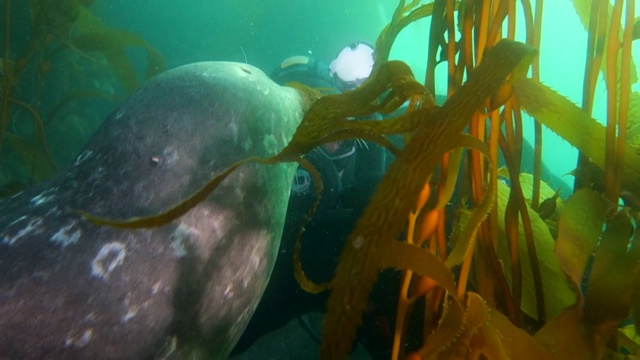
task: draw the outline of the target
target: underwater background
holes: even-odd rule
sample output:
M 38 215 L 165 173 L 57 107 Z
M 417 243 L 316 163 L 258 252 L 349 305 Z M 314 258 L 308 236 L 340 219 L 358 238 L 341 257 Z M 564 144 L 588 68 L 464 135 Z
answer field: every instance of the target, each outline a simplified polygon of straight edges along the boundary
M 286 57 L 303 54 L 329 63 L 343 47 L 356 41 L 362 41 L 373 44 L 381 30 L 389 21 L 397 4 L 396 0 L 304 1 L 278 0 L 265 1 L 253 0 L 187 0 L 180 3 L 173 1 L 85 0 L 86 6 L 107 28 L 124 30 L 144 40 L 144 45 L 125 49 L 126 55 L 132 62 L 141 83 L 149 72 L 149 46 L 162 57 L 161 71 L 200 61 L 228 61 L 249 63 L 270 74 Z M 0 186 L 17 183 L 19 188 L 43 180 L 68 163 L 96 130 L 107 115 L 132 89 L 122 82 L 114 72 L 114 66 L 95 54 L 77 47 L 70 50 L 59 45 L 37 54 L 32 64 L 26 64 L 24 73 L 15 91 L 23 101 L 32 105 L 42 116 L 42 125 L 50 157 L 39 159 L 35 167 L 21 168 L 25 160 L 43 156 L 26 149 L 30 144 L 25 140 L 9 138 L 3 144 L 2 164 L 0 168 Z M 540 54 L 541 81 L 579 105 L 582 94 L 586 33 L 569 0 L 547 1 L 544 13 Z M 431 22 L 428 18 L 411 25 L 401 33 L 394 45 L 390 59 L 400 59 L 409 64 L 418 80 L 424 79 L 428 44 L 423 43 Z M 573 176 L 565 176 L 576 167 L 577 150 L 561 138 L 544 128 L 543 162 L 551 172 L 565 181 L 565 186 L 573 186 Z M 14 54 L 29 52 L 33 32 L 28 1 L 12 1 L 10 51 Z M 8 131 L 40 146 L 38 125 L 24 119 L 32 117 L 26 109 L 18 109 L 12 114 Z M 600 82 L 596 90 L 593 118 L 605 119 L 605 108 L 604 85 Z M 442 65 L 438 70 L 442 81 L 436 84 L 437 95 L 446 94 L 446 70 Z M 531 143 L 533 136 L 532 120 L 526 120 L 525 136 Z M 271 351 L 287 351 L 283 340 L 273 340 L 280 344 Z M 635 41 L 633 51 L 636 59 L 640 57 L 640 49 Z M 316 343 L 304 343 L 301 338 L 300 347 L 312 346 Z M 6 29 L 1 27 L 0 38 L 6 38 Z M 46 47 L 50 44 L 46 38 L 40 46 Z M 308 318 L 308 323 L 319 322 L 314 318 Z M 63 10 L 50 16 L 61 16 Z M 284 337 L 291 341 L 291 333 Z M 635 83 L 633 91 L 639 90 Z

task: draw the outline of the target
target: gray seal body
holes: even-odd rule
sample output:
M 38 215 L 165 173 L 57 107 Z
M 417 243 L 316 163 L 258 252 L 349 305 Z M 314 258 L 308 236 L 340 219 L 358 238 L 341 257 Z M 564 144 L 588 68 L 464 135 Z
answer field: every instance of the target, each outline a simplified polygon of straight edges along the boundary
M 268 281 L 279 245 L 295 164 L 271 166 L 255 164 L 243 165 L 225 180 L 209 198 L 172 223 L 157 228 L 124 230 L 94 225 L 70 210 L 79 209 L 99 216 L 120 219 L 155 214 L 187 197 L 235 161 L 251 156 L 269 157 L 285 146 L 303 116 L 302 102 L 296 91 L 276 85 L 261 70 L 245 64 L 210 62 L 183 66 L 154 77 L 110 115 L 73 164 L 48 181 L 0 202 L 0 358 L 19 359 L 138 359 L 163 357 L 226 358 L 247 324 Z

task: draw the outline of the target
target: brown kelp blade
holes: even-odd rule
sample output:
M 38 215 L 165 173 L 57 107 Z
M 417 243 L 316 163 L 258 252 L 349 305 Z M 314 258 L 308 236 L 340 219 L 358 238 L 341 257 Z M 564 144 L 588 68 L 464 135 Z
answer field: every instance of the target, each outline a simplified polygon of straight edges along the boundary
M 584 244 L 574 244 L 585 248 L 580 251 L 588 252 L 594 258 L 585 300 L 579 297 L 576 305 L 567 309 L 557 317 L 552 319 L 536 334 L 536 338 L 559 359 L 601 359 L 606 351 L 613 352 L 607 348 L 607 343 L 616 332 L 620 322 L 628 317 L 632 307 L 635 278 L 630 274 L 637 273 L 638 249 L 632 240 L 634 233 L 633 221 L 625 208 L 609 218 L 597 246 L 593 241 L 582 240 Z M 589 193 L 583 190 L 574 194 L 586 198 L 570 204 L 570 198 L 563 212 L 571 211 L 573 207 L 581 203 L 590 207 L 604 207 L 601 201 L 586 201 Z M 584 259 L 578 264 L 572 265 L 575 273 L 584 268 Z M 574 250 L 575 256 L 584 258 L 585 254 Z M 597 219 L 595 226 L 603 223 L 602 219 Z M 594 216 L 587 211 L 587 219 Z M 615 358 L 622 358 L 622 354 L 616 354 Z M 591 248 L 598 247 L 594 254 Z M 574 226 L 588 225 L 583 223 Z M 618 341 L 613 341 L 610 346 Z
M 535 339 L 545 347 L 549 352 L 553 354 L 555 359 L 579 359 L 592 360 L 601 359 L 603 340 L 592 337 L 585 330 L 581 321 L 581 307 L 577 304 L 570 308 L 566 309 L 563 313 L 547 322 L 540 331 L 535 334 Z
M 604 169 L 605 157 L 605 127 L 592 118 L 572 102 L 543 84 L 533 79 L 521 78 L 514 82 L 514 91 L 521 107 L 538 121 L 560 136 L 587 156 L 602 169 Z M 640 150 L 632 148 L 629 144 L 626 144 L 624 163 L 624 175 L 622 181 L 622 188 L 634 194 L 640 194 Z
M 547 225 L 527 203 L 525 207 L 530 221 L 531 231 L 535 240 L 535 249 L 542 286 L 542 292 L 538 295 L 535 286 L 534 272 L 531 265 L 522 216 L 519 217 L 518 232 L 510 235 L 517 241 L 520 260 L 522 297 L 520 307 L 527 315 L 534 319 L 540 319 L 540 314 L 543 310 L 547 317 L 553 317 L 560 314 L 566 308 L 573 305 L 576 300 L 576 295 L 567 281 L 566 276 L 554 250 L 555 242 Z M 503 183 L 498 182 L 498 194 L 496 210 L 498 215 L 498 239 L 496 248 L 498 258 L 507 270 L 513 265 L 507 232 L 505 215 L 508 205 L 508 200 L 513 190 Z M 505 270 L 505 275 L 512 287 L 514 282 L 512 273 Z M 530 197 L 531 187 L 524 194 Z M 526 177 L 520 174 L 521 179 Z M 563 209 L 567 212 L 568 206 Z M 544 305 L 543 309 L 538 307 Z M 536 296 L 541 296 L 539 300 Z M 541 304 L 537 304 L 540 299 Z
M 635 271 L 639 260 L 636 253 L 628 251 L 629 247 L 633 242 L 634 222 L 627 210 L 623 209 L 615 214 L 612 218 L 608 220 L 599 245 L 594 257 L 593 267 L 589 276 L 589 281 L 584 308 L 583 321 L 587 324 L 597 328 L 600 336 L 604 338 L 609 338 L 619 322 L 627 318 L 630 311 L 630 294 L 633 277 L 628 275 Z M 612 331 L 607 335 L 605 331 Z
M 434 337 L 441 329 L 453 325 L 445 315 L 445 320 L 441 322 L 433 335 L 429 337 L 428 343 L 439 341 L 439 347 L 434 354 L 433 346 L 420 348 L 420 353 L 424 359 L 475 359 L 481 358 L 496 360 L 521 359 L 526 360 L 535 360 L 552 359 L 551 355 L 525 331 L 516 327 L 503 315 L 488 306 L 479 294 L 472 292 L 468 292 L 464 308 L 464 316 L 455 336 L 450 336 L 447 340 Z M 460 312 L 461 304 L 453 305 L 448 305 L 456 312 Z M 452 301 L 458 303 L 457 298 Z
M 452 274 L 447 266 L 435 255 L 423 248 L 403 242 L 395 241 L 391 241 L 385 244 L 384 249 L 385 256 L 381 257 L 378 266 L 381 268 L 409 269 L 420 275 L 428 276 L 449 292 L 455 291 L 455 281 Z
M 443 313 L 438 325 L 434 331 L 427 339 L 419 351 L 424 359 L 444 351 L 451 346 L 451 345 L 460 335 L 464 326 L 464 309 L 462 305 L 454 296 L 449 296 L 445 303 Z
M 607 213 L 607 203 L 601 194 L 589 189 L 581 189 L 572 195 L 567 201 L 560 217 L 558 229 L 558 236 L 555 247 L 555 252 L 564 270 L 577 284 L 581 283 L 586 265 L 598 242 Z

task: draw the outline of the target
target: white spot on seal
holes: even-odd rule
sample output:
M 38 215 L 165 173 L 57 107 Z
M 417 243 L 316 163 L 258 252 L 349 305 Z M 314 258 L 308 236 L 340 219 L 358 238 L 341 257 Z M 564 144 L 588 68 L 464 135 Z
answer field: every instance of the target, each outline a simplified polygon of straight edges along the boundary
M 121 323 L 125 323 L 129 321 L 131 319 L 136 316 L 139 310 L 139 309 L 137 306 L 131 309 L 128 309 L 128 311 L 121 319 Z
M 284 131 L 281 131 L 280 134 L 283 146 L 283 147 L 287 145 L 289 141 L 289 140 L 285 134 Z
M 122 117 L 124 114 L 124 110 L 121 110 L 117 112 L 115 118 L 115 119 L 119 120 L 118 119 L 122 118 Z
M 90 182 L 93 181 L 97 181 L 106 174 L 104 167 L 100 166 L 98 166 L 98 168 L 94 170 L 90 177 L 88 181 Z
M 71 232 L 71 229 L 76 225 L 75 221 L 70 224 L 63 227 L 50 238 L 51 242 L 57 243 L 62 246 L 63 250 L 68 245 L 76 243 L 80 237 L 81 233 L 82 233 L 80 229 L 74 230 L 76 231 Z
M 118 266 L 122 265 L 126 254 L 126 247 L 120 242 L 113 242 L 103 245 L 99 251 L 96 257 L 91 264 L 91 275 L 107 280 L 111 272 Z M 107 261 L 110 255 L 112 256 L 111 260 L 112 261 Z M 108 262 L 108 264 L 104 263 Z
M 242 149 L 246 152 L 250 150 L 252 148 L 253 144 L 252 140 L 250 138 L 246 138 L 242 143 L 241 145 Z
M 239 129 L 237 123 L 233 121 L 231 121 L 228 126 L 231 132 L 233 139 L 234 143 L 237 143 L 238 141 L 238 131 Z
M 92 150 L 86 150 L 79 155 L 78 155 L 74 163 L 75 166 L 77 166 L 83 162 L 93 154 Z
M 11 246 L 15 244 L 18 240 L 24 236 L 31 234 L 37 234 L 42 232 L 41 226 L 43 222 L 42 218 L 36 217 L 32 218 L 26 225 L 26 226 L 18 230 L 13 234 L 9 233 L 13 230 L 9 230 L 12 226 L 29 219 L 25 216 L 21 216 L 21 217 L 15 220 L 7 226 L 7 228 L 4 233 L 1 234 L 2 238 L 1 242 Z
M 264 94 L 265 96 L 269 94 L 270 93 L 270 89 L 266 86 L 262 85 L 258 85 L 257 88 L 257 90 Z
M 31 203 L 35 206 L 39 206 L 51 200 L 51 199 L 55 197 L 56 196 L 52 194 L 56 189 L 54 188 L 52 189 L 48 189 L 44 191 L 30 200 Z
M 152 290 L 152 295 L 156 295 L 159 291 L 160 290 L 162 285 L 160 281 L 158 281 L 153 285 Z
M 365 239 L 361 236 L 357 236 L 353 241 L 353 247 L 356 249 L 360 249 L 363 245 L 365 241 Z
M 233 283 L 229 283 L 225 289 L 223 295 L 225 300 L 227 300 L 233 297 L 234 295 L 233 287 Z
M 265 135 L 263 141 L 263 145 L 268 154 L 276 154 L 278 145 L 277 146 L 277 141 L 273 134 L 267 134 L 269 135 Z
M 24 215 L 20 217 L 10 223 L 7 227 L 13 226 L 14 225 L 28 218 Z
M 186 255 L 187 251 L 184 242 L 189 240 L 193 236 L 198 236 L 198 231 L 188 226 L 183 223 L 182 222 L 170 236 L 172 240 L 171 246 L 174 250 L 175 255 L 178 257 L 182 257 Z
M 69 346 L 79 347 L 83 347 L 87 345 L 91 339 L 92 338 L 93 330 L 92 328 L 88 328 L 81 334 L 75 335 L 77 336 L 68 335 L 65 341 L 65 347 L 71 347 Z
M 168 147 L 163 150 L 163 154 L 162 156 L 166 161 L 167 164 L 170 165 L 174 163 L 178 160 L 179 156 L 177 149 L 174 147 Z

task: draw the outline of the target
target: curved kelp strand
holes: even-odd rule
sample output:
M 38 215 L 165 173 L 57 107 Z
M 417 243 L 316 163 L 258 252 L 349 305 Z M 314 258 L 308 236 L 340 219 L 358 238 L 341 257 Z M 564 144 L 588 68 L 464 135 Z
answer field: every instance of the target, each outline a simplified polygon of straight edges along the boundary
M 323 183 L 319 172 L 307 158 L 301 158 L 298 162 L 301 167 L 307 171 L 310 175 L 314 184 L 316 193 L 316 199 L 298 226 L 298 231 L 294 246 L 293 257 L 294 276 L 302 289 L 310 293 L 319 293 L 326 290 L 330 287 L 331 281 L 319 284 L 315 283 L 306 276 L 302 267 L 301 256 L 302 236 L 305 230 L 305 226 L 310 222 L 312 217 L 315 213 L 320 203 L 321 196 L 323 189 Z
M 278 163 L 273 158 L 265 159 L 254 157 L 241 160 L 231 165 L 224 171 L 212 179 L 197 191 L 184 200 L 160 213 L 149 216 L 138 217 L 134 217 L 122 220 L 106 218 L 94 215 L 82 210 L 70 210 L 77 213 L 96 224 L 101 225 L 106 225 L 118 228 L 142 228 L 162 226 L 183 215 L 203 201 L 216 189 L 218 185 L 239 167 L 244 164 L 255 161 L 267 164 L 273 164 Z
M 276 157 L 284 161 L 289 161 L 309 151 L 319 145 L 327 142 L 339 140 L 340 137 L 327 138 L 338 131 L 349 129 L 378 134 L 402 133 L 415 129 L 419 123 L 415 121 L 407 122 L 390 119 L 386 121 L 355 121 L 350 119 L 354 117 L 363 117 L 382 110 L 392 111 L 395 109 L 385 108 L 385 104 L 393 103 L 397 107 L 408 100 L 412 102 L 421 104 L 421 109 L 429 109 L 435 105 L 431 97 L 424 88 L 415 80 L 411 71 L 407 65 L 399 61 L 390 61 L 381 65 L 363 85 L 356 89 L 345 93 L 328 95 L 315 102 L 308 111 L 289 144 Z M 367 137 L 371 140 L 376 141 L 376 137 Z M 381 142 L 382 147 L 388 145 Z M 382 101 L 377 100 L 383 95 Z M 346 135 L 343 139 L 350 137 Z
M 452 343 L 462 335 L 462 330 L 464 327 L 464 320 L 465 310 L 460 302 L 453 296 L 449 296 L 444 303 L 442 316 L 438 325 L 433 332 L 424 343 L 419 351 L 423 358 L 427 358 L 445 350 L 450 347 Z
M 341 122 L 340 127 L 333 132 L 324 136 L 321 143 L 325 143 L 342 140 L 346 138 L 359 138 L 371 141 L 385 147 L 396 156 L 400 151 L 391 141 L 383 135 L 404 134 L 409 134 L 419 126 L 424 119 L 429 117 L 431 112 L 435 111 L 435 106 L 419 111 L 409 111 L 402 115 L 395 117 L 377 121 L 365 120 L 352 120 Z
M 523 330 L 515 326 L 502 314 L 489 306 L 481 296 L 474 292 L 469 292 L 464 302 L 450 296 L 443 318 L 434 332 L 430 335 L 422 348 L 418 351 L 422 359 L 476 359 L 480 358 L 493 360 L 522 359 L 551 360 L 552 356 L 545 348 L 531 337 Z
M 381 32 L 376 43 L 375 58 L 374 64 L 382 63 L 387 60 L 393 44 L 397 36 L 402 29 L 418 20 L 432 15 L 434 4 L 432 3 L 424 4 L 416 8 L 415 6 L 420 2 L 418 1 L 413 1 L 410 5 L 406 6 L 404 5 L 404 1 L 400 1 L 395 11 L 392 22 L 387 25 Z M 402 14 L 409 12 L 406 16 Z
M 488 52 L 480 65 L 469 74 L 468 80 L 442 107 L 433 112 L 416 130 L 405 148 L 390 167 L 350 236 L 341 255 L 328 304 L 321 355 L 322 359 L 343 359 L 347 356 L 367 302 L 367 297 L 383 265 L 391 263 L 388 259 L 390 244 L 394 242 L 404 225 L 406 216 L 411 210 L 427 178 L 432 175 L 443 154 L 457 146 L 456 141 L 474 113 L 482 108 L 486 100 L 494 94 L 506 80 L 515 76 L 524 74 L 536 53 L 534 49 L 521 43 L 503 40 Z M 430 272 L 420 274 L 430 276 Z

